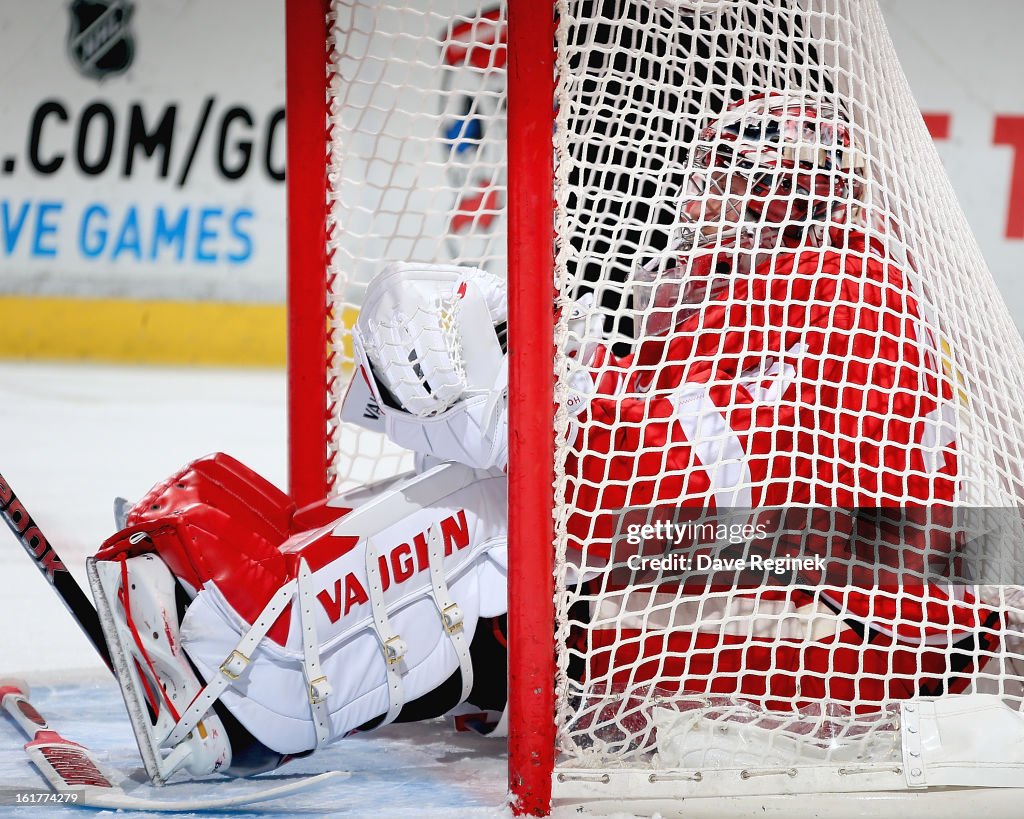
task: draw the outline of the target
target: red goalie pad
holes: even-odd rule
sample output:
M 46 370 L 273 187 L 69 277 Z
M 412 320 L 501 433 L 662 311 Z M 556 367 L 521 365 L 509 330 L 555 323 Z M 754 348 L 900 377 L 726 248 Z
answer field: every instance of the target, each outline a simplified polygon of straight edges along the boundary
M 296 575 L 301 548 L 280 550 L 285 543 L 300 540 L 310 527 L 321 526 L 343 516 L 348 510 L 321 506 L 299 513 L 290 496 L 232 457 L 220 453 L 200 458 L 156 486 L 134 506 L 128 517 L 126 528 L 109 538 L 95 556 L 101 560 L 111 560 L 156 552 L 176 577 L 194 592 L 210 581 L 215 583 L 239 615 L 253 623 L 273 593 Z M 270 636 L 281 643 L 286 637 L 287 617 L 282 617 Z M 336 554 L 351 546 L 355 539 L 336 539 L 331 551 Z
M 238 563 L 243 560 L 257 582 L 268 574 L 279 580 L 286 575 L 285 559 L 277 550 L 289 535 L 295 505 L 287 495 L 230 456 L 217 454 L 199 459 L 154 487 L 130 511 L 126 528 L 107 540 L 97 553 L 97 558 L 108 560 L 156 551 L 179 579 L 196 591 L 208 580 L 217 580 L 223 571 L 238 572 Z

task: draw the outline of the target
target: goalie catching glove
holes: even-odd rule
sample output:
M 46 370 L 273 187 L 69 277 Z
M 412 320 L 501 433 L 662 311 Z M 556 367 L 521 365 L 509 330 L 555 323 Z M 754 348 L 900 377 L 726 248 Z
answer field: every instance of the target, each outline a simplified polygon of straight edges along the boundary
M 507 462 L 507 368 L 502 335 L 507 316 L 505 285 L 496 277 L 478 269 L 443 265 L 396 263 L 387 267 L 370 284 L 353 333 L 355 351 L 364 379 L 355 379 L 342 409 L 342 418 L 382 432 L 396 444 L 442 461 L 453 461 L 479 468 L 504 467 Z
M 353 333 L 354 349 L 364 377 L 353 379 L 341 412 L 342 420 L 380 432 L 399 445 L 436 460 L 457 462 L 477 468 L 504 468 L 507 464 L 507 358 L 504 346 L 507 301 L 504 281 L 479 269 L 446 265 L 393 263 L 371 282 Z M 568 305 L 565 362 L 570 371 L 564 404 L 571 417 L 581 414 L 595 388 L 591 368 L 603 357 L 602 318 L 589 294 Z

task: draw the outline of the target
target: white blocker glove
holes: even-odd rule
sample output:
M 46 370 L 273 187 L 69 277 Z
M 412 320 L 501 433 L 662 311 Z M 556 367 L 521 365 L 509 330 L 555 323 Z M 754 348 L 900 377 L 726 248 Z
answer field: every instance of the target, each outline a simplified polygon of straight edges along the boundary
M 503 467 L 507 464 L 507 363 L 495 327 L 507 320 L 507 299 L 503 281 L 479 269 L 442 265 L 394 263 L 381 272 L 370 284 L 353 333 L 353 344 L 367 383 L 356 379 L 343 405 L 342 418 L 383 431 L 394 443 L 419 453 L 480 468 Z M 367 411 L 367 400 L 376 405 L 376 411 Z

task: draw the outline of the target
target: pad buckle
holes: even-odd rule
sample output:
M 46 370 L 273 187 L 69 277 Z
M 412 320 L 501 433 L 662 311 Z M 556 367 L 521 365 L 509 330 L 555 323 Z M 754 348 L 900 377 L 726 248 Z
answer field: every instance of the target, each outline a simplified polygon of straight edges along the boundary
M 446 632 L 450 635 L 463 631 L 464 616 L 458 604 L 453 603 L 441 610 L 441 619 Z
M 389 665 L 395 665 L 403 659 L 407 648 L 405 642 L 397 635 L 385 641 L 383 648 L 385 659 Z
M 313 705 L 317 705 L 326 701 L 332 691 L 326 676 L 321 676 L 309 682 L 308 687 L 308 692 L 309 702 Z
M 222 675 L 232 682 L 236 681 L 241 675 L 250 662 L 250 658 L 235 649 L 221 665 L 219 669 Z

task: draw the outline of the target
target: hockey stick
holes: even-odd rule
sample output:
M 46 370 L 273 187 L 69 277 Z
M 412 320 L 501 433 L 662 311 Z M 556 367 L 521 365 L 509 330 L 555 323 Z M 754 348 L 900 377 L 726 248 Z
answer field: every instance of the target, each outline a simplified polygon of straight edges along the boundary
M 66 608 L 90 641 L 107 667 L 112 670 L 111 659 L 96 610 L 89 598 L 75 580 L 50 542 L 41 531 L 4 477 L 0 473 L 0 514 L 48 582 L 62 600 Z
M 128 781 L 128 777 L 117 774 L 101 763 L 90 749 L 65 738 L 52 728 L 30 701 L 27 684 L 16 680 L 0 680 L 0 703 L 28 738 L 25 748 L 33 762 L 55 792 L 67 795 L 67 804 L 83 807 L 120 810 L 167 811 L 189 812 L 246 805 L 278 798 L 317 786 L 329 780 L 349 776 L 349 772 L 331 771 L 260 790 L 235 794 L 229 797 L 159 800 L 127 794 L 118 783 Z

